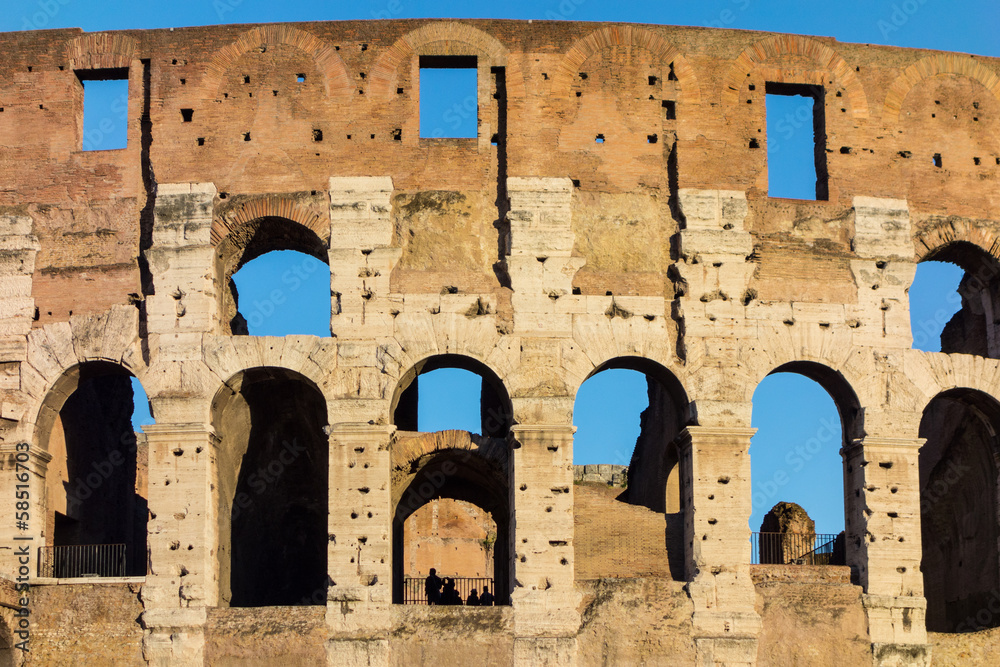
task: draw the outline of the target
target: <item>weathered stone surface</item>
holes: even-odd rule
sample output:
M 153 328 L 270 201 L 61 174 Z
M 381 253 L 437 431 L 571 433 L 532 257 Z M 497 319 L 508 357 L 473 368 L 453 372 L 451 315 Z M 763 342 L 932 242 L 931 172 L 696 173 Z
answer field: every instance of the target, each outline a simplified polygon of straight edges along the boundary
M 116 504 L 147 511 L 147 544 L 131 556 L 148 571 L 142 585 L 45 582 L 36 599 L 37 661 L 76 661 L 91 642 L 96 660 L 157 664 L 264 664 L 275 655 L 304 664 L 778 664 L 828 659 L 922 666 L 930 659 L 925 622 L 957 626 L 988 607 L 1000 575 L 993 434 L 1000 428 L 1000 249 L 996 119 L 1000 114 L 996 59 L 752 32 L 644 25 L 420 19 L 88 33 L 64 30 L 1 34 L 0 195 L 0 493 L 0 545 L 61 542 L 72 489 L 115 489 Z M 827 388 L 842 414 L 848 585 L 840 574 L 808 580 L 750 569 L 750 425 L 754 388 L 775 370 L 804 373 Z M 399 605 L 404 521 L 436 497 L 477 503 L 497 526 L 492 568 L 505 606 L 488 609 L 427 609 Z M 264 252 L 287 249 L 307 253 L 330 265 L 330 336 L 249 337 L 231 279 L 237 268 Z M 586 378 L 609 367 L 643 371 L 650 380 L 650 404 L 629 469 L 573 470 L 573 399 Z M 99 472 L 118 465 L 96 456 L 93 485 L 81 488 L 66 443 L 89 379 L 122 385 L 128 373 L 143 382 L 157 420 L 135 451 L 139 469 L 108 483 Z M 818 201 L 768 198 L 765 97 L 769 83 L 809 86 L 827 112 Z M 230 609 L 234 514 L 264 497 L 280 499 L 259 527 L 284 534 L 285 566 L 319 572 L 304 605 L 283 617 L 277 609 Z M 451 365 L 481 374 L 490 388 L 481 401 L 482 433 L 407 434 L 413 379 L 423 371 Z M 475 57 L 478 136 L 466 140 L 420 137 L 420 57 Z M 129 79 L 128 146 L 121 151 L 81 151 L 81 75 L 125 70 Z M 937 323 L 910 323 L 908 294 L 918 260 L 950 261 L 964 268 L 960 309 L 944 330 L 941 354 L 909 349 Z M 279 440 L 292 413 L 282 402 L 306 396 L 310 465 L 293 466 Z M 991 633 L 968 639 L 933 635 L 944 661 L 988 660 Z M 23 531 L 14 520 L 16 473 L 27 473 L 33 519 Z M 313 517 L 310 569 L 293 554 L 302 511 Z M 280 377 L 287 389 L 251 399 L 256 379 Z M 20 564 L 12 548 L 2 548 L 0 573 L 15 577 Z M 284 475 L 299 491 L 271 494 Z M 948 482 L 970 460 L 977 474 Z M 104 523 L 127 523 L 109 507 Z

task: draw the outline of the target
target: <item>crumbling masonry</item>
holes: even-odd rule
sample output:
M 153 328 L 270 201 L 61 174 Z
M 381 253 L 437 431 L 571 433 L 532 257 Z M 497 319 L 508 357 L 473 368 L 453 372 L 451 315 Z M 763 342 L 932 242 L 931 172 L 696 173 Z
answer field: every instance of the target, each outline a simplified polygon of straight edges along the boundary
M 496 21 L 399 20 L 88 33 L 68 30 L 0 34 L 0 517 L 0 573 L 16 577 L 18 536 L 33 546 L 126 542 L 130 548 L 126 577 L 46 579 L 32 556 L 32 652 L 11 651 L 17 594 L 3 587 L 4 650 L 25 664 L 72 664 L 76 655 L 135 664 L 398 664 L 792 664 L 928 665 L 946 663 L 963 631 L 1000 625 L 996 437 L 1000 416 L 997 259 L 1000 254 L 1000 61 L 968 55 L 840 43 L 828 38 L 646 25 Z M 799 372 L 823 384 L 839 406 L 843 429 L 846 568 L 750 567 L 750 401 L 760 379 L 775 371 Z M 656 401 L 639 449 L 648 464 L 633 467 L 635 493 L 664 520 L 653 536 L 670 551 L 675 577 L 584 578 L 572 467 L 574 395 L 585 378 L 608 367 L 647 372 Z M 489 510 L 499 527 L 497 592 L 509 605 L 476 609 L 398 605 L 399 529 L 424 485 Z M 329 263 L 332 306 L 331 336 L 248 337 L 230 276 L 247 261 L 277 248 L 302 251 Z M 769 198 L 765 94 L 799 91 L 815 99 L 817 200 Z M 448 365 L 483 375 L 483 434 L 415 434 L 413 378 Z M 468 139 L 421 138 L 418 113 L 421 59 L 477 68 L 478 135 Z M 913 351 L 907 293 L 919 260 L 950 260 L 966 270 L 962 309 L 945 329 L 942 354 Z M 82 80 L 127 77 L 127 148 L 84 152 Z M 128 425 L 129 375 L 143 382 L 157 422 L 137 440 Z M 15 525 L 18 446 L 29 449 L 31 516 L 26 531 Z M 281 460 L 281 478 L 255 487 L 245 472 Z

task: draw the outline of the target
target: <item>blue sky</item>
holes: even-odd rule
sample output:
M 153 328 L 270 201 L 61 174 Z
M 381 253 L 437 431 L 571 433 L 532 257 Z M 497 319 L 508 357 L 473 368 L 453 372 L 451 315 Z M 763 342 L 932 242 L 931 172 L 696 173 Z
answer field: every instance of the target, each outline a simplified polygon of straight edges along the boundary
M 139 4 L 131 0 L 7 0 L 0 16 L 0 31 L 78 27 L 89 31 L 142 28 L 163 28 L 226 23 L 430 17 L 618 21 L 774 31 L 836 37 L 840 41 L 939 49 L 1000 57 L 1000 4 L 993 0 L 948 3 L 944 0 L 848 1 L 833 3 L 765 2 L 758 0 L 709 0 L 699 3 L 671 1 L 621 3 L 601 0 L 546 0 L 485 3 L 384 0 L 355 2 L 246 0 L 179 0 Z M 839 456 L 840 436 L 829 432 L 839 424 L 832 401 L 818 385 L 798 376 L 782 374 L 764 379 L 754 397 L 753 425 L 759 429 L 751 447 L 755 504 L 750 528 L 758 530 L 763 513 L 778 499 L 799 502 L 810 512 L 821 532 L 837 532 L 843 528 L 842 480 Z M 328 311 L 314 305 L 329 300 L 329 273 L 325 265 L 314 266 L 292 252 L 251 261 L 236 277 L 243 312 L 251 322 L 251 333 L 295 332 L 328 335 Z M 638 432 L 639 414 L 646 404 L 644 378 L 628 371 L 608 371 L 592 378 L 580 389 L 577 405 L 576 462 L 627 463 Z M 921 264 L 910 296 L 916 348 L 938 350 L 940 331 L 958 305 L 954 291 L 962 273 L 952 265 Z M 420 428 L 469 427 L 478 421 L 477 379 L 442 370 L 423 379 Z M 768 105 L 788 103 L 777 118 L 787 120 L 779 131 L 780 149 L 769 157 L 775 163 L 809 147 L 811 128 L 800 99 L 768 100 Z M 771 194 L 810 198 L 814 177 L 793 167 L 782 176 L 771 177 Z M 471 118 L 466 105 L 431 111 L 438 124 L 421 130 L 424 135 L 441 128 L 446 136 L 453 128 L 452 118 Z M 275 280 L 296 267 L 315 267 L 299 289 L 281 285 L 281 304 L 273 298 Z M 101 121 L 122 116 L 111 95 L 97 115 L 97 131 Z M 458 397 L 465 405 L 425 399 L 433 395 Z M 96 148 L 114 147 L 110 137 Z

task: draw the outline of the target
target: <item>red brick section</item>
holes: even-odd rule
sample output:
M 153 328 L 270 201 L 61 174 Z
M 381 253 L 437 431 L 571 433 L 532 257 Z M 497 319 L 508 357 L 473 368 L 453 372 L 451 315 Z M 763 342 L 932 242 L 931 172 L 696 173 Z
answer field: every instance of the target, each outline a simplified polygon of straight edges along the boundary
M 666 542 L 667 528 L 667 516 L 642 507 L 615 500 L 624 490 L 602 484 L 583 483 L 574 485 L 574 508 L 575 526 L 574 547 L 576 580 L 618 577 L 660 576 L 669 578 L 671 573 Z M 679 526 L 669 533 L 675 537 L 670 550 L 683 555 L 682 532 Z
M 834 256 L 850 256 L 852 196 L 907 198 L 916 233 L 928 232 L 950 216 L 996 220 L 1000 203 L 1000 81 L 998 60 L 959 54 L 842 43 L 826 38 L 684 27 L 568 22 L 398 20 L 224 26 L 87 34 L 75 29 L 0 34 L 0 213 L 29 214 L 41 243 L 33 286 L 39 325 L 121 304 L 142 290 L 140 251 L 151 237 L 148 200 L 158 183 L 213 182 L 221 193 L 251 198 L 325 192 L 330 176 L 391 176 L 395 189 L 393 213 L 403 254 L 393 278 L 394 290 L 437 292 L 446 284 L 464 291 L 502 291 L 502 278 L 493 269 L 505 246 L 496 208 L 499 148 L 490 145 L 506 102 L 505 168 L 509 176 L 568 177 L 579 181 L 573 224 L 586 224 L 594 195 L 604 211 L 618 195 L 641 196 L 645 204 L 625 203 L 621 219 L 589 221 L 607 237 L 599 244 L 578 243 L 577 252 L 588 259 L 576 286 L 583 294 L 626 293 L 672 296 L 670 280 L 658 280 L 670 263 L 669 239 L 681 222 L 669 204 L 678 187 L 747 191 L 762 274 L 759 299 L 783 299 L 810 286 L 782 280 L 786 259 L 798 256 L 797 275 L 822 275 L 830 293 L 853 286 L 847 266 Z M 830 201 L 802 202 L 767 198 L 765 83 L 769 81 L 823 85 Z M 418 55 L 478 55 L 480 76 L 479 139 L 438 141 L 419 138 Z M 118 151 L 82 152 L 82 86 L 75 69 L 129 67 L 128 147 Z M 657 210 L 660 228 L 643 233 L 662 257 L 651 259 L 629 250 L 631 209 Z M 459 196 L 441 210 L 409 205 L 424 192 L 452 192 Z M 493 98 L 497 69 L 503 68 L 507 100 Z M 623 260 L 606 253 L 617 246 L 640 276 L 616 268 Z M 449 230 L 450 253 L 440 258 L 439 230 Z

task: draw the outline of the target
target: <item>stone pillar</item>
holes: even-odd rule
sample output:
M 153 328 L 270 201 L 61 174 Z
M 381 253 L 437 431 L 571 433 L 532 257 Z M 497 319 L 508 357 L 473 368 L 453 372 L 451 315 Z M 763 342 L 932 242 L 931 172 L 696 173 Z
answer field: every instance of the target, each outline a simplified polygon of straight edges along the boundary
M 392 180 L 388 177 L 336 177 L 330 179 L 330 212 L 331 228 L 329 258 L 331 273 L 331 331 L 339 338 L 361 338 L 370 339 L 393 335 L 389 282 L 392 270 L 401 257 L 402 249 L 391 247 L 394 231 L 391 213 Z
M 146 301 L 149 334 L 159 334 L 160 354 L 167 353 L 167 361 L 182 361 L 201 358 L 201 333 L 218 333 L 221 328 L 214 275 L 214 249 L 210 240 L 216 190 L 212 183 L 159 184 L 154 209 L 153 245 L 147 252 L 155 287 L 155 294 L 149 295 Z
M 156 424 L 143 427 L 149 447 L 149 535 L 150 567 L 142 593 L 144 606 L 143 623 L 145 627 L 144 654 L 151 664 L 202 664 L 206 608 L 218 605 L 219 562 L 218 557 L 217 438 L 211 429 L 201 424 Z
M 0 341 L 5 342 L 11 336 L 21 337 L 29 333 L 34 313 L 34 300 L 31 295 L 32 291 L 32 277 L 35 265 L 35 259 L 40 248 L 39 242 L 32 232 L 32 219 L 27 216 L 1 215 L 0 220 L 0 308 Z
M 53 456 L 30 441 L 0 442 L 0 493 L 4 494 L 0 502 L 0 510 L 8 519 L 0 530 L 2 541 L 0 548 L 0 570 L 9 578 L 16 580 L 23 575 L 23 549 L 27 548 L 29 557 L 29 577 L 37 576 L 39 547 L 45 546 L 46 504 L 45 500 L 46 486 L 45 479 L 47 467 Z M 18 500 L 16 494 L 27 490 L 28 496 L 26 500 Z M 18 518 L 25 513 L 27 517 L 22 527 Z M 23 509 L 21 502 L 27 502 L 27 510 Z
M 580 623 L 579 607 L 581 596 L 575 591 L 572 441 L 575 427 L 561 424 L 523 424 L 513 426 L 510 479 L 512 579 L 513 589 L 511 600 L 514 612 L 515 647 L 514 664 L 539 664 L 543 656 L 545 664 L 576 664 L 576 636 Z
M 924 439 L 885 438 L 869 436 L 855 441 L 845 449 L 845 492 L 848 498 L 847 509 L 846 551 L 848 562 L 865 591 L 864 600 L 876 665 L 895 665 L 903 657 L 910 665 L 929 664 L 930 656 L 925 627 L 926 600 L 923 595 L 920 499 L 920 484 L 918 458 Z
M 507 216 L 511 229 L 510 251 L 504 262 L 511 281 L 515 334 L 529 336 L 568 336 L 572 334 L 572 314 L 583 301 L 582 297 L 572 298 L 572 279 L 584 263 L 584 258 L 572 256 L 574 241 L 571 204 L 573 187 L 570 179 L 558 178 L 507 178 L 510 209 Z
M 150 517 L 148 524 L 149 571 L 143 590 L 144 655 L 151 665 L 204 665 L 204 629 L 208 608 L 219 604 L 217 436 L 205 421 L 208 388 L 201 374 L 203 335 L 220 330 L 211 230 L 216 190 L 212 183 L 158 184 L 154 214 L 153 245 L 147 253 L 156 291 L 146 301 L 147 327 L 151 347 L 157 350 L 148 376 L 174 378 L 170 385 L 154 381 L 148 386 L 157 424 L 144 427 L 149 449 L 148 486 Z
M 859 259 L 850 260 L 851 270 L 858 289 L 858 304 L 844 306 L 847 319 L 861 325 L 852 328 L 852 341 L 859 346 L 872 346 L 884 350 L 890 347 L 909 349 L 912 344 L 908 291 L 916 273 L 916 265 L 912 260 L 914 250 L 911 235 L 910 217 L 906 200 L 854 197 L 855 221 L 855 235 L 851 243 Z
M 393 529 L 389 443 L 396 427 L 363 423 L 340 423 L 331 426 L 329 465 L 329 516 L 328 571 L 330 579 L 326 617 L 330 639 L 327 645 L 327 661 L 329 665 L 389 665 L 388 634 L 391 628 L 392 608 L 392 539 Z
M 32 555 L 30 570 L 33 577 L 37 566 L 37 547 L 45 545 L 45 477 L 50 455 L 33 442 L 32 434 L 23 424 L 26 409 L 21 364 L 27 357 L 26 335 L 30 332 L 34 310 L 34 301 L 31 295 L 35 261 L 40 245 L 32 230 L 32 220 L 29 216 L 0 215 L 0 425 L 3 429 L 0 439 L 0 509 L 4 510 L 3 516 L 9 518 L 0 529 L 0 572 L 16 577 L 20 565 L 15 549 L 28 544 Z M 29 470 L 30 505 L 27 531 L 18 529 L 15 521 L 17 485 L 21 483 L 15 476 L 20 472 L 16 456 L 24 451 L 23 443 L 28 443 L 28 463 L 22 462 Z
M 762 621 L 755 610 L 756 594 L 749 570 L 751 558 L 749 520 L 751 509 L 751 487 L 749 447 L 754 428 L 688 426 L 681 434 L 679 440 L 682 494 L 682 507 L 685 517 L 685 544 L 687 576 L 690 594 L 694 604 L 693 627 L 699 665 L 750 666 L 756 663 L 757 639 Z

